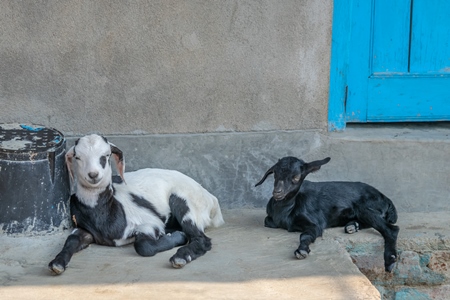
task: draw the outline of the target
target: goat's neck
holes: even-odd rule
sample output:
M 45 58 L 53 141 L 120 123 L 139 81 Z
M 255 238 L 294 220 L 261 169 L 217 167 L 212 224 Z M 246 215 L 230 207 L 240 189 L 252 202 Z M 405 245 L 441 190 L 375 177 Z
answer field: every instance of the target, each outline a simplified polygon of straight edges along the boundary
M 78 200 L 87 206 L 92 208 L 96 206 L 100 203 L 98 202 L 100 201 L 111 198 L 113 194 L 113 188 L 111 184 L 110 184 L 105 188 L 106 187 L 94 188 L 87 188 L 79 184 L 77 184 L 76 197 L 77 195 Z
M 296 202 L 295 199 L 295 195 L 287 195 L 283 200 L 277 201 L 276 200 L 272 198 L 273 208 L 279 210 L 281 210 L 285 212 L 288 212 L 294 209 L 295 207 Z
M 302 199 L 302 194 L 300 190 L 301 189 L 297 189 L 293 191 L 292 191 L 286 195 L 287 196 L 283 199 L 284 200 L 276 201 L 272 198 L 273 202 L 273 205 L 274 209 L 281 210 L 285 213 L 289 213 L 294 210 L 295 210 L 297 206 L 302 205 L 302 201 L 299 201 L 299 199 Z

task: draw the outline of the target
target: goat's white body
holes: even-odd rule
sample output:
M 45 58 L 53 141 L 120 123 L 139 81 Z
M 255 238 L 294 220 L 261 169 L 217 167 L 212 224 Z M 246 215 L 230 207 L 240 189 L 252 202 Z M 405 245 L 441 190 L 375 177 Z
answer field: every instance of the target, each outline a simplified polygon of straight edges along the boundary
M 164 233 L 164 227 L 165 225 L 161 219 L 149 210 L 145 209 L 133 202 L 131 194 L 133 194 L 144 199 L 153 205 L 157 212 L 162 216 L 168 218 L 171 212 L 169 204 L 169 199 L 172 194 L 185 200 L 188 207 L 189 211 L 182 221 L 191 220 L 199 229 L 203 230 L 208 227 L 217 227 L 224 223 L 218 200 L 198 183 L 189 177 L 177 171 L 161 169 L 142 169 L 132 172 L 128 172 L 124 174 L 126 183 L 113 184 L 115 191 L 115 197 L 122 205 L 124 209 L 127 221 L 127 227 L 124 233 L 123 239 L 125 240 L 135 232 L 140 232 L 155 236 L 155 225 L 160 233 Z
M 179 222 L 190 221 L 201 231 L 211 226 L 217 227 L 224 223 L 218 200 L 198 183 L 191 178 L 177 171 L 161 169 L 142 169 L 132 172 L 124 173 L 124 162 L 117 157 L 116 164 L 120 175 L 123 176 L 124 182 L 120 183 L 113 183 L 111 166 L 110 161 L 112 153 L 111 147 L 116 147 L 109 143 L 102 137 L 94 134 L 79 139 L 75 146 L 70 149 L 66 156 L 67 165 L 71 175 L 76 178 L 76 195 L 79 201 L 94 210 L 106 189 L 114 189 L 112 197 L 122 205 L 125 214 L 126 226 L 121 237 L 114 240 L 116 245 L 121 245 L 133 242 L 133 236 L 137 233 L 142 233 L 156 238 L 165 233 L 165 223 L 171 215 L 171 209 L 169 201 L 172 194 L 185 201 L 188 211 Z M 146 201 L 150 204 L 146 206 L 138 201 Z
M 216 227 L 224 223 L 218 200 L 198 183 L 189 177 L 177 171 L 160 169 L 146 169 L 125 173 L 125 163 L 122 151 L 101 136 L 94 134 L 79 138 L 66 154 L 66 164 L 74 184 L 75 194 L 71 196 L 70 207 L 73 221 L 78 228 L 68 237 L 63 249 L 49 264 L 49 269 L 56 274 L 62 274 L 74 253 L 94 242 L 110 246 L 120 246 L 134 242 L 134 248 L 139 255 L 152 256 L 159 252 L 181 246 L 169 260 L 174 268 L 180 268 L 211 250 L 211 240 L 203 233 L 206 228 L 212 226 Z M 111 162 L 114 158 L 116 169 L 123 180 L 119 183 L 113 182 Z M 165 234 L 166 225 L 173 234 Z

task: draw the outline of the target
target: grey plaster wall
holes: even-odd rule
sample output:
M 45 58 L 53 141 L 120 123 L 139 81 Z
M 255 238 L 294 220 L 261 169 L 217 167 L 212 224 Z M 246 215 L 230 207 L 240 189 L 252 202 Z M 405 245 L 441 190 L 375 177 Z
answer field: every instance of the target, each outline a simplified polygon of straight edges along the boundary
M 68 136 L 97 132 L 108 134 L 238 132 L 277 130 L 326 129 L 328 95 L 332 8 L 332 0 L 240 1 L 173 0 L 129 1 L 92 0 L 80 1 L 27 1 L 0 0 L 0 123 L 22 122 L 40 124 L 59 129 Z
M 217 196 L 223 208 L 264 207 L 270 198 L 273 185 L 272 175 L 263 185 L 255 188 L 254 184 L 260 180 L 266 171 L 281 157 L 291 155 L 309 161 L 331 157 L 331 161 L 315 173 L 309 175 L 307 179 L 314 181 L 324 180 L 365 182 L 377 188 L 392 200 L 400 212 L 425 212 L 450 211 L 450 192 L 448 188 L 450 181 L 450 165 L 447 160 L 450 149 L 450 127 L 440 129 L 433 126 L 412 128 L 400 125 L 384 128 L 348 128 L 345 133 L 330 133 L 314 130 L 241 133 L 184 134 L 178 135 L 108 136 L 108 139 L 124 151 L 128 171 L 146 167 L 176 169 L 192 177 Z M 72 146 L 75 139 L 70 137 L 67 146 Z

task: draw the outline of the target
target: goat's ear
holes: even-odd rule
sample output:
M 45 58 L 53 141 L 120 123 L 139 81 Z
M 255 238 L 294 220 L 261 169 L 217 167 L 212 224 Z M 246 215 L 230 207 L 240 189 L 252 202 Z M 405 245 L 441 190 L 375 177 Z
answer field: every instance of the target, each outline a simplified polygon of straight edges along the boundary
M 305 172 L 306 174 L 317 171 L 321 168 L 321 166 L 329 162 L 331 158 L 329 157 L 326 158 L 322 160 L 319 160 L 315 161 L 305 164 Z
M 116 167 L 122 180 L 125 182 L 124 176 L 125 166 L 125 162 L 124 158 L 123 153 L 118 147 L 111 143 L 109 143 L 111 150 L 113 156 L 115 161 Z
M 263 177 L 259 182 L 255 184 L 255 188 L 256 187 L 263 183 L 268 176 L 269 175 L 273 173 L 274 166 L 271 167 L 271 168 L 267 170 Z
M 75 154 L 75 149 L 74 151 L 75 146 L 72 146 L 67 152 L 65 156 L 66 165 L 69 172 L 70 178 L 72 182 L 74 181 L 74 177 L 72 167 L 72 161 Z

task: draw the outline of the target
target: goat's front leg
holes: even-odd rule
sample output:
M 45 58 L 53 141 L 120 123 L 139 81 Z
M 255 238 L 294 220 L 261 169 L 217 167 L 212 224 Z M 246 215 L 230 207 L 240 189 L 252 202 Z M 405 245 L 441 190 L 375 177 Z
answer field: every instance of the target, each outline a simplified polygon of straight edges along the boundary
M 319 227 L 312 227 L 312 226 L 307 228 L 301 233 L 300 238 L 300 242 L 299 246 L 295 252 L 294 253 L 297 259 L 305 259 L 309 255 L 310 251 L 309 245 L 315 242 L 316 238 L 321 235 L 321 231 Z
M 203 255 L 208 251 L 211 250 L 212 245 L 211 243 L 211 239 L 205 235 L 203 231 L 198 228 L 191 220 L 182 221 L 181 225 L 185 234 L 188 238 L 189 242 L 188 244 L 178 249 L 176 253 L 170 259 L 171 264 L 175 268 L 182 268 L 188 263 Z
M 82 229 L 77 228 L 69 235 L 60 253 L 49 263 L 48 267 L 51 272 L 56 275 L 59 275 L 64 272 L 73 255 L 77 252 L 82 250 L 90 244 L 94 242 L 94 238 L 89 232 Z
M 270 228 L 278 228 L 278 227 L 273 220 L 272 217 L 268 216 L 267 215 L 264 221 L 264 226 Z

